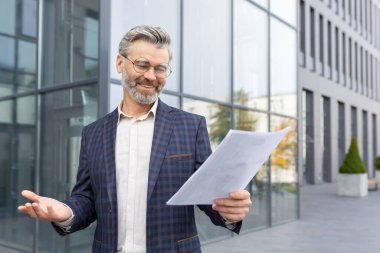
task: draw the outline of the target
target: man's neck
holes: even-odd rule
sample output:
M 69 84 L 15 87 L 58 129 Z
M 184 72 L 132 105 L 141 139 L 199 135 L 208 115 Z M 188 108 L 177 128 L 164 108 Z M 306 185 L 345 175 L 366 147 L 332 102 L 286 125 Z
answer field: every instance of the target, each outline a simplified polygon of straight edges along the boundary
M 146 105 L 145 104 L 141 104 L 128 97 L 124 96 L 121 109 L 123 113 L 124 113 L 130 116 L 137 118 L 147 113 L 152 107 L 154 103 Z

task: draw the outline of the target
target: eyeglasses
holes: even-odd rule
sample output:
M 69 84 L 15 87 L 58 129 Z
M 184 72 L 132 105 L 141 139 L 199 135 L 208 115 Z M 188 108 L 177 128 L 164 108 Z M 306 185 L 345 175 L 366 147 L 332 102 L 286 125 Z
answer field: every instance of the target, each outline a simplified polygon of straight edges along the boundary
M 157 65 L 156 66 L 152 66 L 148 60 L 144 58 L 139 58 L 133 61 L 128 58 L 128 57 L 124 55 L 120 55 L 122 56 L 131 62 L 135 71 L 142 74 L 147 72 L 153 67 L 155 76 L 159 78 L 167 78 L 172 72 L 170 65 L 166 63 L 162 63 Z

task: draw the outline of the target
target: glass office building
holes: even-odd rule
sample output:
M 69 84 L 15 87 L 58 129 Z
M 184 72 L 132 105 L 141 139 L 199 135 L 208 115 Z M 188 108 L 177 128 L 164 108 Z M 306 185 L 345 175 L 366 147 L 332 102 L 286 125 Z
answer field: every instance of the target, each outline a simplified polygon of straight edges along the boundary
M 47 223 L 35 221 L 17 211 L 17 206 L 26 202 L 19 194 L 22 189 L 31 189 L 43 195 L 64 200 L 69 195 L 75 181 L 78 163 L 81 134 L 83 127 L 114 109 L 121 100 L 122 90 L 115 64 L 119 41 L 126 32 L 135 25 L 144 24 L 163 26 L 171 35 L 173 56 L 171 64 L 173 71 L 160 98 L 171 106 L 206 116 L 210 138 L 214 149 L 231 128 L 252 131 L 274 131 L 290 125 L 291 130 L 247 187 L 252 195 L 254 205 L 244 223 L 242 233 L 246 233 L 297 219 L 299 211 L 298 178 L 298 168 L 300 163 L 298 133 L 299 103 L 300 95 L 297 83 L 297 2 L 293 0 L 150 0 L 143 1 L 129 0 L 98 1 L 92 0 L 2 0 L 0 4 L 0 177 L 0 245 L 23 252 L 90 252 L 94 226 L 63 238 L 57 235 Z M 203 244 L 215 243 L 219 240 L 232 237 L 232 233 L 212 225 L 206 216 L 197 211 L 196 215 L 199 234 Z

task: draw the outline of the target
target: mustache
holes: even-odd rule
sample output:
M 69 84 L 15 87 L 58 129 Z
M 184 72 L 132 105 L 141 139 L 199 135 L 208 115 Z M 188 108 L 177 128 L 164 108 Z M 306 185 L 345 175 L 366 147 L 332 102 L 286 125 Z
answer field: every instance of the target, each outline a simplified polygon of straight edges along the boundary
M 151 81 L 146 79 L 142 77 L 143 78 L 140 78 L 132 82 L 133 87 L 137 85 L 138 84 L 146 86 L 156 87 L 160 86 L 159 85 L 157 81 Z

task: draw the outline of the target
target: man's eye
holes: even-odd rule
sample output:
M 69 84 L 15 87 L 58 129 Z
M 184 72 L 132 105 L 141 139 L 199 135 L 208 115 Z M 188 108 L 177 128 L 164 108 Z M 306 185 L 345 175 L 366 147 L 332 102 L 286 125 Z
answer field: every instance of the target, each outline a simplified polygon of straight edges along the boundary
M 143 62 L 139 61 L 138 63 L 136 60 L 135 64 L 137 67 L 147 69 L 145 68 L 150 68 L 150 64 L 147 62 Z
M 156 72 L 165 73 L 167 71 L 167 67 L 165 66 L 158 65 L 160 66 L 156 66 L 155 69 Z

